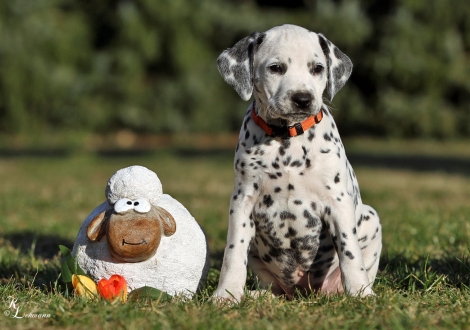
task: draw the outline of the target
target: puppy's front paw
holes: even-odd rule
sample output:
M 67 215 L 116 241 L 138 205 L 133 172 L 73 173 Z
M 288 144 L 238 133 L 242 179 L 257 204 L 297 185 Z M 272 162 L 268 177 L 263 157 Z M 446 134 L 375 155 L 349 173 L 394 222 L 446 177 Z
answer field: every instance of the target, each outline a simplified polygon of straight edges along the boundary
M 211 301 L 221 305 L 226 305 L 224 304 L 232 305 L 240 303 L 242 298 L 243 298 L 243 294 L 239 293 L 233 293 L 226 289 L 220 288 L 221 289 L 218 288 L 214 293 L 210 299 Z
M 350 292 L 349 294 L 352 296 L 361 297 L 376 296 L 376 295 L 373 290 L 369 287 L 365 287 L 367 288 L 362 288 L 358 290 L 355 292 Z

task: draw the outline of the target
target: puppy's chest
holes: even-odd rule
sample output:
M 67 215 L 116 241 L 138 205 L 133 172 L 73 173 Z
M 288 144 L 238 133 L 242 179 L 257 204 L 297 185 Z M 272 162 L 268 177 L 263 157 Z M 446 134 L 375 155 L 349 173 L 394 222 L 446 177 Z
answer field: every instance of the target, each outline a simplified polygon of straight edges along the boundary
M 315 146 L 304 141 L 311 142 L 307 139 L 273 140 L 256 154 L 256 150 L 250 158 L 251 162 L 245 165 L 249 169 L 247 175 L 251 175 L 256 178 L 257 200 L 253 208 L 252 215 L 260 238 L 265 244 L 268 240 L 269 246 L 277 246 L 281 248 L 287 248 L 294 247 L 298 250 L 305 250 L 310 255 L 319 244 L 319 238 L 322 225 L 320 217 L 322 205 L 321 196 L 324 188 L 319 179 L 315 174 L 319 167 L 317 154 L 311 148 Z

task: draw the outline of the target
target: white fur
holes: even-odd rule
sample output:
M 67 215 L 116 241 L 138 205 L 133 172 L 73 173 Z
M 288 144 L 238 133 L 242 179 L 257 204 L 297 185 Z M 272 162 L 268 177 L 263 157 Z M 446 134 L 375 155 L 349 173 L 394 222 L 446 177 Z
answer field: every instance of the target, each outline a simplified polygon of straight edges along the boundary
M 306 288 L 308 292 L 313 291 L 309 284 L 318 285 L 320 291 L 328 293 L 343 292 L 353 295 L 371 295 L 381 249 L 381 228 L 378 216 L 372 208 L 362 204 L 356 177 L 348 161 L 335 123 L 321 97 L 326 89 L 331 97 L 344 85 L 352 70 L 352 62 L 323 36 L 293 25 L 284 25 L 260 34 L 254 34 L 222 53 L 218 61 L 220 74 L 243 96 L 253 90 L 257 114 L 272 125 L 292 125 L 324 109 L 323 120 L 302 135 L 286 140 L 270 137 L 252 121 L 249 107 L 241 130 L 235 158 L 235 186 L 231 201 L 227 243 L 218 287 L 214 294 L 215 298 L 240 300 L 244 292 L 248 264 L 257 276 L 261 289 L 271 289 L 273 293 L 292 295 L 298 286 Z M 251 57 L 253 86 L 243 81 L 228 81 L 226 75 L 245 77 L 247 72 L 230 72 L 231 68 L 242 70 L 243 66 L 233 65 L 233 58 L 249 62 Z M 309 106 L 299 107 L 293 98 L 296 93 L 307 93 L 313 98 Z M 313 247 L 309 249 L 297 249 L 301 255 L 294 258 L 292 244 L 305 244 L 294 241 L 294 237 L 299 237 Z M 313 270 L 301 262 L 304 257 L 326 273 L 316 279 Z M 331 257 L 323 270 L 315 257 L 322 258 L 323 254 Z M 271 69 L 276 63 L 287 68 L 280 74 Z M 253 52 L 247 52 L 246 58 L 240 55 L 248 42 Z M 317 65 L 324 67 L 318 73 L 310 70 Z M 327 251 L 336 241 L 336 249 Z

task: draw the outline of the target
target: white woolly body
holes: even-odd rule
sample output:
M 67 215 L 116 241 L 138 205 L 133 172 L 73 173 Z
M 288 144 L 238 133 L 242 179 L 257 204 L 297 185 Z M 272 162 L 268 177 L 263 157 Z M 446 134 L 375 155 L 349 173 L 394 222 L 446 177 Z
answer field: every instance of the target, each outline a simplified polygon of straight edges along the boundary
M 164 193 L 155 205 L 165 209 L 174 217 L 177 230 L 172 236 L 168 237 L 163 236 L 156 253 L 153 257 L 143 262 L 133 263 L 116 262 L 111 256 L 105 236 L 98 242 L 91 242 L 87 236 L 87 228 L 89 224 L 97 215 L 110 207 L 106 201 L 93 210 L 91 214 L 83 221 L 75 242 L 72 253 L 77 257 L 79 266 L 96 282 L 104 278 L 108 279 L 112 274 L 118 274 L 124 277 L 128 284 L 128 291 L 145 286 L 153 287 L 173 295 L 179 295 L 192 296 L 205 281 L 209 268 L 209 253 L 204 233 L 196 221 L 181 203 Z

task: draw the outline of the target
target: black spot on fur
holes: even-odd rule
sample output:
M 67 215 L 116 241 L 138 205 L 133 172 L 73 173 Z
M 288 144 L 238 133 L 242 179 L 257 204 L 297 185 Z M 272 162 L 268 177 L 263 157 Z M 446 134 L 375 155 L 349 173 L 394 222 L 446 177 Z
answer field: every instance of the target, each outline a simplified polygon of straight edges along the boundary
M 330 151 L 330 149 L 320 149 L 320 152 L 323 153 L 329 153 Z
M 294 204 L 299 205 L 303 204 L 302 203 L 302 201 L 300 200 L 294 200 Z
M 306 227 L 308 228 L 312 228 L 317 226 L 320 224 L 320 220 L 316 217 L 311 214 L 306 210 L 304 210 L 303 216 L 307 219 L 307 223 Z
M 300 167 L 302 164 L 303 163 L 298 160 L 295 161 L 290 164 L 291 167 Z
M 352 260 L 353 258 L 354 260 L 354 258 L 353 254 L 349 251 L 346 251 L 344 254 Z
M 264 262 L 269 263 L 272 261 L 271 255 L 270 257 L 267 253 L 266 255 L 265 255 L 261 258 Z
M 278 169 L 280 168 L 279 164 L 277 162 L 273 162 L 272 165 L 273 168 Z
M 293 214 L 287 211 L 282 211 L 280 214 L 280 219 L 283 220 L 289 219 L 294 220 L 296 220 L 296 216 Z
M 231 249 L 234 248 L 234 244 L 230 244 L 229 248 Z
M 288 166 L 292 158 L 293 157 L 289 156 L 287 158 L 283 160 L 283 164 L 286 166 Z
M 314 131 L 315 130 L 310 129 L 309 131 L 308 140 L 311 141 L 312 141 L 315 136 Z
M 291 146 L 291 141 L 288 139 L 285 139 L 281 140 L 281 142 L 284 148 L 287 149 Z
M 255 190 L 258 190 L 259 187 L 257 183 L 254 183 L 253 186 Z
M 326 132 L 323 136 L 324 140 L 329 141 L 331 141 L 331 138 Z
M 288 190 L 294 190 L 294 186 L 291 184 L 288 185 Z
M 334 179 L 334 181 L 336 184 L 340 182 L 340 180 L 339 173 L 337 173 Z
M 264 195 L 263 200 L 263 204 L 267 206 L 265 207 L 269 207 L 273 205 L 274 203 L 273 198 L 272 200 L 271 195 Z
M 287 238 L 291 237 L 295 237 L 297 235 L 297 231 L 291 227 L 288 227 L 288 231 L 285 235 L 284 237 Z
M 274 190 L 275 193 L 277 193 L 281 191 L 281 188 L 280 187 L 276 187 Z
M 331 215 L 331 208 L 328 206 L 325 207 L 325 212 L 327 215 Z

